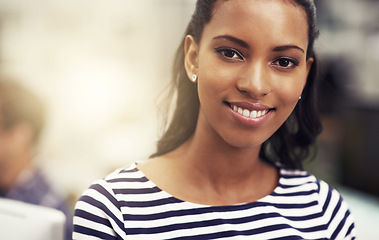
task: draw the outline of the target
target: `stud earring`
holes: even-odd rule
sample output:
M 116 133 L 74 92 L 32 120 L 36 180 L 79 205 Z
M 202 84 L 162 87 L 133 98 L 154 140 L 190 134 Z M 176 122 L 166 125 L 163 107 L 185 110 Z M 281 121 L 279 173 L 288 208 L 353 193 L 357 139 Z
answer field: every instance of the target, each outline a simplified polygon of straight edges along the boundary
M 194 74 L 193 73 L 191 81 L 195 83 L 197 80 L 197 76 L 198 75 Z
M 299 99 L 300 100 L 303 98 L 300 96 Z

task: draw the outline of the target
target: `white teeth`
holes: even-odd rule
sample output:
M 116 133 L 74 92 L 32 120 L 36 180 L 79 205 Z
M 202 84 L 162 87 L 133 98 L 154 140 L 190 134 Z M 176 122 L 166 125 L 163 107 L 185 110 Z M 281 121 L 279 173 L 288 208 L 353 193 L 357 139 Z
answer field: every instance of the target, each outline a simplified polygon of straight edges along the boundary
M 243 110 L 243 115 L 247 117 L 250 117 L 250 111 L 246 109 Z
M 268 113 L 268 110 L 257 111 L 257 110 L 250 111 L 247 109 L 243 109 L 240 107 L 235 106 L 237 105 L 233 105 L 231 106 L 234 111 L 237 112 L 242 115 L 246 117 L 253 118 L 258 118 Z

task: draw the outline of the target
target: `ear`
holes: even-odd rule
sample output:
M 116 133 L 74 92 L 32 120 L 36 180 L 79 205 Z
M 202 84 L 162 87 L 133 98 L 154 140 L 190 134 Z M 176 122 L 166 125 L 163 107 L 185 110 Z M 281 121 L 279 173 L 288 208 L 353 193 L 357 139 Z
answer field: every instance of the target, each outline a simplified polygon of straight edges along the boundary
M 306 65 L 306 76 L 303 87 L 304 88 L 307 82 L 308 76 L 311 68 L 314 61 L 314 58 L 309 58 L 308 60 L 307 58 Z
M 309 58 L 306 63 L 306 71 L 307 75 L 306 73 L 307 77 L 308 77 L 311 67 L 314 61 L 314 59 L 313 58 Z
M 195 41 L 192 35 L 187 35 L 185 39 L 184 47 L 185 59 L 185 68 L 189 79 L 192 79 L 193 74 L 197 74 L 198 68 L 198 46 Z

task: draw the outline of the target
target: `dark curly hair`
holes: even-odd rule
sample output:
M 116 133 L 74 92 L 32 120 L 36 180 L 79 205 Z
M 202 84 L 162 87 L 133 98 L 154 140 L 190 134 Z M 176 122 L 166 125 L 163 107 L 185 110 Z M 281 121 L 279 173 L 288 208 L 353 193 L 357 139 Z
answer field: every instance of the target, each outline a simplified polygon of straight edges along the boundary
M 267 140 L 263 144 L 260 151 L 260 158 L 268 162 L 275 163 L 280 163 L 288 168 L 297 169 L 302 169 L 302 162 L 306 159 L 311 157 L 314 152 L 312 148 L 322 128 L 318 114 L 316 84 L 318 64 L 314 49 L 314 42 L 318 35 L 318 30 L 316 26 L 316 8 L 313 0 L 293 0 L 294 2 L 303 7 L 307 15 L 309 28 L 307 58 L 313 58 L 314 61 L 310 70 L 302 96 L 291 115 L 281 127 Z M 196 44 L 200 41 L 205 25 L 209 23 L 211 19 L 215 5 L 217 1 L 232 1 L 230 0 L 197 0 L 195 11 L 189 24 L 186 30 L 182 41 L 176 53 L 174 61 L 171 87 L 169 90 L 168 102 L 173 102 L 174 96 L 176 97 L 176 105 L 170 123 L 164 132 L 157 144 L 157 151 L 151 157 L 159 156 L 169 152 L 177 148 L 193 135 L 196 127 L 200 104 L 197 91 L 197 86 L 189 81 L 184 66 L 184 44 L 185 36 L 190 35 L 194 37 Z

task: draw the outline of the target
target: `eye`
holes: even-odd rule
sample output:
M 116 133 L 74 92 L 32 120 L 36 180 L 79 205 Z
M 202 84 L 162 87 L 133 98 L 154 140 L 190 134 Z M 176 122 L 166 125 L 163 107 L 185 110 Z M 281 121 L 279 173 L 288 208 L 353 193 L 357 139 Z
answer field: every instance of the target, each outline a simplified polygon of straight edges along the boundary
M 235 60 L 242 61 L 244 59 L 240 53 L 236 50 L 231 48 L 216 48 L 215 51 L 223 57 L 229 60 Z
M 294 59 L 282 57 L 277 59 L 271 64 L 277 66 L 283 69 L 289 69 L 294 68 L 299 65 L 299 61 L 298 61 Z

